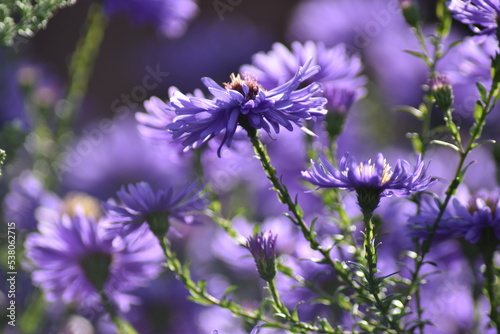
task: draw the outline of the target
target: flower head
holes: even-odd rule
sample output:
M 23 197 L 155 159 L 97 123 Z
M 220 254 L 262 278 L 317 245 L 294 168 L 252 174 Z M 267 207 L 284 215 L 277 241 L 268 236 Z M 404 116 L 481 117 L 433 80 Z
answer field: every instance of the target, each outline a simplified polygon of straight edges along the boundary
M 207 204 L 205 197 L 200 192 L 200 187 L 197 187 L 196 182 L 184 186 L 177 190 L 172 187 L 162 190 L 154 191 L 148 183 L 141 182 L 134 185 L 130 184 L 127 189 L 124 185 L 117 194 L 120 204 L 112 199 L 102 205 L 107 213 L 105 220 L 105 225 L 109 232 L 119 232 L 119 234 L 128 234 L 134 232 L 147 223 L 153 232 L 157 235 L 161 235 L 166 233 L 169 227 L 169 222 L 174 220 L 186 223 L 193 222 L 196 212 L 204 209 Z
M 310 61 L 297 69 L 294 76 L 287 82 L 269 91 L 264 90 L 254 78 L 247 76 L 231 76 L 231 81 L 222 87 L 209 78 L 203 78 L 202 81 L 214 97 L 210 99 L 194 95 L 186 95 L 174 90 L 170 99 L 170 106 L 177 115 L 167 128 L 176 140 L 182 140 L 182 144 L 186 147 L 198 147 L 222 133 L 224 134 L 219 149 L 225 144 L 229 147 L 236 131 L 238 124 L 247 130 L 264 129 L 267 133 L 271 134 L 271 129 L 278 133 L 282 126 L 291 132 L 293 129 L 292 124 L 302 125 L 301 119 L 308 119 L 315 115 L 321 115 L 325 113 L 323 106 L 327 100 L 321 97 L 314 96 L 322 90 L 322 86 L 316 82 L 302 89 L 298 89 L 301 84 L 319 71 L 319 66 L 310 66 Z M 151 115 L 157 117 L 165 117 L 161 115 Z
M 79 305 L 90 308 L 100 304 L 99 290 L 103 290 L 122 311 L 126 311 L 132 299 L 125 292 L 144 285 L 159 274 L 162 257 L 161 249 L 153 241 L 153 235 L 149 233 L 142 238 L 131 242 L 114 242 L 114 239 L 105 235 L 101 225 L 92 219 L 77 213 L 73 218 L 65 215 L 56 221 L 39 223 L 39 233 L 33 233 L 28 236 L 25 244 L 27 257 L 35 266 L 32 276 L 32 281 L 43 289 L 48 300 L 61 300 L 65 303 Z
M 480 240 L 483 235 L 495 235 L 497 244 L 500 239 L 500 203 L 498 195 L 481 192 L 470 197 L 466 205 L 456 198 L 453 198 L 451 205 L 446 208 L 435 232 L 436 235 L 451 238 L 463 238 L 468 241 L 475 244 Z M 410 234 L 416 238 L 428 237 L 430 230 L 437 218 L 440 210 L 437 202 L 433 202 L 427 201 L 427 204 L 422 206 L 420 213 L 414 216 L 409 219 Z
M 324 96 L 328 101 L 325 106 L 328 111 L 338 114 L 345 115 L 357 99 L 358 97 L 356 91 L 352 89 L 348 88 L 337 87 L 329 85 L 325 85 L 325 91 Z
M 40 181 L 29 171 L 24 171 L 20 176 L 12 181 L 10 185 L 10 191 L 6 196 L 4 200 L 5 219 L 16 223 L 19 228 L 31 230 L 36 229 L 38 219 L 36 214 L 39 208 L 42 207 L 57 210 L 60 206 L 60 201 L 56 195 L 46 190 Z
M 272 234 L 269 230 L 258 234 L 248 239 L 246 247 L 251 253 L 255 261 L 260 277 L 266 281 L 272 281 L 276 275 L 276 242 L 277 236 Z
M 293 78 L 298 67 L 306 64 L 310 58 L 313 65 L 319 65 L 321 69 L 302 84 L 309 84 L 315 82 L 335 84 L 337 86 L 355 89 L 361 87 L 366 82 L 366 78 L 360 75 L 364 68 L 358 55 L 350 56 L 348 55 L 344 44 L 339 44 L 331 48 L 327 47 L 321 42 L 308 41 L 303 44 L 299 42 L 293 42 L 290 49 L 280 43 L 273 44 L 272 49 L 267 54 L 262 52 L 255 54 L 252 58 L 252 65 L 243 65 L 240 71 L 242 73 L 247 73 L 255 77 L 264 88 L 271 89 Z
M 471 25 L 473 31 L 479 34 L 483 35 L 487 34 L 492 35 L 496 34 L 497 24 L 500 14 L 500 4 L 499 0 L 450 0 L 448 6 L 455 19 L 459 20 L 463 23 Z
M 108 14 L 125 13 L 138 23 L 151 23 L 158 26 L 158 30 L 168 37 L 177 37 L 183 34 L 187 27 L 187 23 L 197 14 L 198 8 L 195 1 L 191 0 L 106 0 L 104 5 Z
M 414 172 L 410 171 L 410 164 L 404 160 L 398 159 L 393 169 L 380 152 L 374 161 L 371 160 L 359 162 L 347 153 L 339 160 L 339 169 L 336 168 L 323 156 L 320 163 L 312 162 L 312 169 L 309 171 L 303 171 L 302 174 L 305 179 L 319 188 L 339 188 L 357 192 L 359 204 L 363 209 L 366 207 L 363 203 L 367 202 L 368 209 L 373 211 L 377 207 L 380 197 L 393 195 L 400 196 L 427 189 L 433 182 L 430 177 L 424 177 L 426 168 L 419 156 Z
M 413 172 L 410 171 L 410 165 L 407 161 L 398 159 L 393 169 L 380 152 L 374 161 L 371 160 L 359 162 L 347 153 L 340 159 L 338 171 L 324 156 L 319 164 L 312 161 L 312 171 L 303 171 L 302 174 L 306 180 L 320 188 L 340 188 L 352 191 L 362 188 L 372 188 L 379 189 L 382 196 L 401 195 L 406 195 L 418 191 L 424 190 L 433 183 L 430 177 L 423 177 L 426 169 L 420 157 Z

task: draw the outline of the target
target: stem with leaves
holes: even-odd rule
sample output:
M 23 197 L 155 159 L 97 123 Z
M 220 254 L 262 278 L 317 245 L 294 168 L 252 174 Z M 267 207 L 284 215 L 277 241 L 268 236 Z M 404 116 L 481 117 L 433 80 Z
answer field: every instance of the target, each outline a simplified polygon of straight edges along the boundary
M 447 143 L 446 146 L 451 148 L 459 154 L 460 159 L 454 176 L 446 191 L 446 196 L 443 202 L 441 203 L 439 212 L 431 228 L 429 236 L 422 244 L 420 248 L 420 253 L 415 262 L 415 269 L 412 273 L 411 282 L 407 292 L 406 299 L 402 302 L 405 306 L 409 303 L 411 294 L 417 293 L 420 280 L 419 275 L 421 269 L 425 263 L 425 256 L 429 253 L 434 236 L 437 229 L 452 196 L 455 194 L 458 187 L 462 182 L 466 171 L 469 165 L 465 166 L 466 159 L 471 151 L 481 144 L 477 142 L 481 136 L 486 121 L 486 117 L 492 110 L 499 97 L 498 91 L 500 75 L 499 70 L 500 57 L 498 55 L 493 61 L 492 68 L 494 73 L 492 85 L 488 94 L 482 85 L 478 85 L 482 100 L 477 102 L 474 114 L 475 122 L 470 130 L 470 137 L 467 145 L 463 147 L 460 134 L 451 118 L 451 110 L 446 110 L 444 114 L 447 119 L 446 123 L 450 131 L 455 142 L 454 144 Z
M 108 295 L 102 290 L 100 290 L 99 293 L 102 303 L 106 311 L 109 315 L 113 324 L 117 327 L 118 333 L 123 334 L 138 334 L 138 332 L 127 322 L 120 317 L 117 312 L 115 308 L 111 302 Z
M 206 281 L 195 282 L 191 277 L 189 269 L 187 265 L 182 265 L 174 251 L 171 248 L 168 240 L 166 236 L 155 233 L 166 258 L 167 262 L 166 266 L 175 274 L 177 279 L 181 281 L 191 295 L 190 299 L 199 304 L 204 305 L 214 305 L 227 310 L 237 316 L 253 323 L 261 321 L 270 327 L 280 328 L 295 333 L 318 333 L 339 334 L 343 333 L 325 325 L 319 327 L 306 322 L 301 322 L 290 316 L 288 323 L 283 323 L 263 315 L 260 310 L 249 310 L 234 302 L 224 297 L 220 300 L 206 291 Z M 277 294 L 272 299 L 278 300 L 281 312 L 286 309 L 279 299 Z M 275 286 L 269 291 L 277 293 Z

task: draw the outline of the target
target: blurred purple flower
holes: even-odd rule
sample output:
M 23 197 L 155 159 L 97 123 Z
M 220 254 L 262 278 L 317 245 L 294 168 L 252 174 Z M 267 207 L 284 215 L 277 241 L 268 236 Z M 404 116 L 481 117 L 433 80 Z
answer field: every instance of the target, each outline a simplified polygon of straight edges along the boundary
M 328 101 L 325 106 L 327 110 L 338 114 L 345 115 L 356 101 L 359 96 L 355 90 L 348 88 L 338 87 L 328 84 L 325 87 L 325 92 L 323 95 Z
M 26 91 L 29 91 L 29 97 L 36 106 L 40 108 L 53 108 L 55 103 L 63 96 L 60 82 L 45 65 L 28 62 L 23 62 L 19 64 L 11 63 L 7 58 L 4 52 L 0 52 L 0 61 L 2 64 L 0 67 L 0 74 L 2 78 L 0 94 L 0 125 L 7 122 L 16 121 L 20 123 L 23 130 L 30 130 L 33 120 L 29 110 L 26 110 L 24 100 Z
M 448 4 L 449 9 L 453 15 L 453 17 L 463 23 L 471 25 L 471 29 L 476 33 L 483 35 L 488 34 L 495 34 L 497 26 L 498 19 L 500 15 L 500 2 L 497 0 L 450 0 Z
M 483 84 L 487 90 L 490 89 L 492 80 L 491 75 L 491 59 L 498 51 L 498 42 L 493 38 L 489 37 L 478 41 L 476 37 L 470 37 L 464 39 L 462 43 L 451 49 L 439 65 L 438 70 L 448 76 L 452 85 L 454 94 L 454 99 L 455 119 L 469 122 L 473 122 L 473 111 L 477 101 L 480 97 L 476 86 L 476 82 Z M 495 112 L 490 113 L 489 122 L 490 126 L 486 125 L 486 132 L 490 135 L 497 135 L 497 123 L 499 119 L 498 106 L 495 106 Z
M 276 259 L 277 255 L 276 250 L 276 243 L 277 235 L 273 235 L 271 231 L 266 231 L 249 238 L 245 247 L 250 251 L 255 261 L 260 277 L 266 281 L 272 281 L 276 275 Z
M 425 196 L 420 202 L 420 210 L 418 214 L 410 217 L 408 220 L 409 235 L 413 238 L 421 239 L 425 239 L 429 237 L 432 228 L 438 216 L 440 210 L 438 202 L 433 197 Z M 453 228 L 458 226 L 454 224 L 457 216 L 453 205 L 449 205 L 443 214 L 439 223 L 438 227 L 434 233 L 434 237 L 439 241 L 451 238 L 459 237 L 461 229 Z
M 251 334 L 258 334 L 260 330 L 260 326 L 255 326 L 257 327 L 254 327 L 250 333 Z M 218 330 L 215 330 L 211 333 L 214 334 L 219 334 Z M 221 334 L 223 334 L 222 332 Z
M 198 11 L 196 1 L 192 0 L 105 0 L 105 8 L 106 12 L 111 15 L 125 13 L 131 17 L 135 21 L 141 24 L 146 23 L 151 23 L 157 25 L 160 32 L 169 37 L 178 37 L 184 33 L 187 28 L 188 22 L 192 20 Z
M 206 306 L 199 305 L 194 303 L 188 299 L 189 293 L 181 282 L 176 279 L 173 275 L 163 275 L 151 282 L 146 286 L 134 291 L 133 295 L 140 299 L 140 304 L 132 305 L 131 309 L 125 316 L 128 321 L 134 326 L 138 333 L 145 334 L 172 334 L 195 333 L 204 333 L 200 322 L 195 320 L 205 310 Z
M 425 64 L 419 59 L 402 51 L 419 49 L 417 40 L 408 27 L 402 15 L 399 2 L 390 0 L 309 0 L 300 2 L 293 12 L 289 29 L 289 38 L 293 40 L 316 40 L 324 42 L 328 46 L 333 46 L 343 42 L 349 52 L 359 54 L 366 69 L 365 73 L 376 83 L 377 91 L 371 90 L 369 100 L 378 97 L 389 105 L 384 108 L 389 110 L 391 106 L 400 105 L 415 105 L 420 103 L 422 95 L 421 88 L 427 78 Z M 405 81 L 405 85 L 400 84 Z
M 192 223 L 195 219 L 196 212 L 204 209 L 207 204 L 205 196 L 200 193 L 201 188 L 194 182 L 189 185 L 187 184 L 176 190 L 172 187 L 167 188 L 162 190 L 154 191 L 149 184 L 144 181 L 135 185 L 129 184 L 127 189 L 124 185 L 116 194 L 120 202 L 118 203 L 113 199 L 108 200 L 103 206 L 106 212 L 106 217 L 104 220 L 104 224 L 109 233 L 116 233 L 120 235 L 126 235 L 137 231 L 147 222 L 155 235 L 164 234 L 168 230 L 169 224 L 173 220 L 185 223 Z
M 152 140 L 154 142 L 162 142 L 171 141 L 171 135 L 168 131 L 168 127 L 173 121 L 176 115 L 175 110 L 171 105 L 170 102 L 165 102 L 154 96 L 144 102 L 144 106 L 146 113 L 139 112 L 134 115 L 139 124 L 138 127 L 140 133 L 145 137 Z M 195 90 L 194 94 L 186 94 L 186 96 L 200 98 L 204 98 L 203 93 L 199 90 Z M 171 99 L 178 90 L 174 87 L 169 88 L 169 95 Z
M 320 163 L 312 162 L 312 169 L 309 171 L 303 171 L 302 174 L 307 181 L 321 188 L 340 188 L 349 190 L 372 189 L 379 191 L 381 196 L 395 196 L 407 195 L 413 192 L 421 191 L 426 189 L 435 182 L 429 177 L 424 177 L 426 167 L 419 157 L 413 172 L 410 171 L 410 165 L 406 160 L 397 159 L 396 166 L 393 170 L 380 152 L 373 163 L 371 160 L 359 162 L 347 153 L 342 156 L 339 162 L 339 168 L 337 169 L 323 156 Z
M 29 171 L 24 171 L 20 176 L 12 181 L 10 185 L 10 191 L 6 196 L 4 200 L 4 209 L 6 221 L 15 222 L 17 227 L 21 229 L 34 230 L 36 229 L 38 218 L 37 220 L 36 212 L 39 207 L 44 207 L 49 209 L 58 210 L 61 204 L 61 200 L 54 194 L 45 189 L 41 182 Z
M 480 240 L 484 233 L 493 233 L 498 240 L 500 240 L 500 216 L 496 216 L 500 211 L 500 201 L 497 193 L 490 193 L 480 192 L 471 197 L 466 205 L 462 204 L 457 198 L 453 198 L 452 203 L 446 208 L 435 233 L 439 236 L 444 236 L 448 238 L 453 238 L 462 237 L 466 240 L 475 244 Z M 423 202 L 422 208 L 419 214 L 409 218 L 410 234 L 417 238 L 428 237 L 430 230 L 437 218 L 440 210 L 436 201 Z
M 98 289 L 102 289 L 120 310 L 126 312 L 133 300 L 126 292 L 138 287 L 143 286 L 150 280 L 157 276 L 161 269 L 160 262 L 163 258 L 161 250 L 156 244 L 152 234 L 146 234 L 140 239 L 130 242 L 117 242 L 113 239 L 105 236 L 99 223 L 92 218 L 78 214 L 73 217 L 64 215 L 59 220 L 51 222 L 40 222 L 39 227 L 39 233 L 29 234 L 25 244 L 27 257 L 36 267 L 32 274 L 34 284 L 40 286 L 48 300 L 61 300 L 65 303 L 79 305 L 89 309 L 100 304 Z
M 366 82 L 366 77 L 360 75 L 364 68 L 358 55 L 349 56 L 345 47 L 342 43 L 331 48 L 326 47 L 322 42 L 308 41 L 304 43 L 296 42 L 291 43 L 291 50 L 282 44 L 278 43 L 273 44 L 272 50 L 267 53 L 262 52 L 255 54 L 252 58 L 252 65 L 245 65 L 241 67 L 240 73 L 245 74 L 247 73 L 253 77 L 266 89 L 272 89 L 293 78 L 298 67 L 303 66 L 311 59 L 311 65 L 319 65 L 321 69 L 315 74 L 303 82 L 303 84 L 309 84 L 315 82 L 319 82 L 323 84 L 328 83 L 337 87 L 345 87 L 356 91 L 358 96 L 364 93 L 362 87 Z
M 159 187 L 166 187 L 174 185 L 181 185 L 191 174 L 191 167 L 190 157 L 180 154 L 182 146 L 171 143 L 166 143 L 160 147 L 153 147 L 138 133 L 137 122 L 130 119 L 121 120 L 117 119 L 107 125 L 83 130 L 79 139 L 70 146 L 66 147 L 65 157 L 58 166 L 62 174 L 64 185 L 64 191 L 83 191 L 100 199 L 105 200 L 114 195 L 120 188 L 124 184 L 146 181 Z
M 315 115 L 321 115 L 325 113 L 323 106 L 327 101 L 323 98 L 313 96 L 321 91 L 322 87 L 317 83 L 311 84 L 304 88 L 297 90 L 302 83 L 319 71 L 319 66 L 312 66 L 308 63 L 298 68 L 293 78 L 285 83 L 269 91 L 265 91 L 255 80 L 249 77 L 231 76 L 232 81 L 223 88 L 209 78 L 202 78 L 203 83 L 214 96 L 214 99 L 209 99 L 185 95 L 176 91 L 170 102 L 178 116 L 174 120 L 167 128 L 173 133 L 173 139 L 183 139 L 182 144 L 187 147 L 199 147 L 220 133 L 224 133 L 218 154 L 225 143 L 229 148 L 238 125 L 247 129 L 263 129 L 270 135 L 272 126 L 274 132 L 279 133 L 281 125 L 292 132 L 292 124 L 302 125 L 301 119 L 308 119 Z

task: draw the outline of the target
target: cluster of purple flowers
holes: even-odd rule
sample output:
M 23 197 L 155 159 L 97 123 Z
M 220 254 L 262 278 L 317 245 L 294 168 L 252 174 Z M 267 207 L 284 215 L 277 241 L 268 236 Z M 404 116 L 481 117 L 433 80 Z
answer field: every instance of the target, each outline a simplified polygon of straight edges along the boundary
M 402 29 L 404 22 L 399 7 L 386 0 L 301 1 L 293 10 L 288 35 L 299 40 L 289 44 L 273 43 L 269 51 L 253 53 L 250 64 L 244 65 L 224 83 L 210 73 L 201 79 L 206 91 L 183 86 L 168 88 L 168 101 L 155 96 L 144 102 L 145 112 L 135 112 L 135 120 L 115 120 L 111 133 L 97 132 L 91 151 L 82 153 L 89 140 L 83 137 L 58 152 L 59 165 L 46 165 L 47 151 L 62 149 L 53 144 L 72 136 L 60 135 L 43 142 L 46 151 L 32 168 L 39 173 L 25 171 L 11 181 L 3 202 L 4 217 L 21 228 L 25 252 L 24 268 L 50 304 L 83 314 L 116 310 L 119 316 L 144 333 L 227 332 L 276 333 L 285 332 L 266 328 L 264 315 L 269 305 L 290 309 L 274 318 L 291 328 L 297 319 L 297 331 L 333 320 L 341 328 L 359 328 L 346 305 L 359 303 L 349 293 L 357 293 L 328 263 L 325 252 L 339 268 L 366 255 L 369 244 L 383 241 L 373 249 L 379 251 L 374 277 L 381 282 L 397 271 L 405 282 L 408 274 L 401 270 L 400 255 L 432 239 L 429 258 L 447 271 L 442 276 L 448 281 L 454 275 L 463 277 L 449 286 L 467 286 L 455 294 L 474 300 L 453 314 L 435 315 L 435 304 L 425 308 L 434 296 L 447 297 L 436 282 L 422 287 L 419 317 L 435 319 L 441 328 L 422 325 L 426 333 L 479 331 L 478 316 L 471 316 L 460 323 L 457 316 L 477 311 L 485 300 L 473 295 L 483 281 L 474 271 L 477 266 L 475 257 L 461 250 L 489 246 L 494 252 L 500 245 L 500 197 L 498 192 L 474 191 L 475 195 L 463 195 L 460 189 L 444 208 L 442 196 L 426 192 L 450 174 L 450 164 L 446 155 L 429 150 L 415 158 L 415 164 L 392 157 L 409 153 L 403 143 L 391 151 L 375 138 L 372 143 L 361 140 L 363 134 L 372 134 L 362 123 L 371 116 L 373 125 L 387 131 L 396 118 L 382 113 L 398 101 L 411 101 L 402 91 L 419 101 L 423 98 L 399 83 L 407 81 L 415 87 L 427 83 L 438 108 L 473 117 L 464 100 L 472 96 L 473 108 L 483 91 L 470 93 L 473 80 L 491 89 L 491 62 L 498 52 L 498 22 L 500 10 L 499 0 L 451 0 L 446 4 L 454 18 L 471 27 L 476 36 L 464 38 L 464 43 L 446 52 L 428 82 L 412 74 L 423 71 L 389 49 L 398 41 L 397 50 L 414 48 Z M 199 10 L 195 0 L 106 1 L 103 8 L 111 15 L 126 13 L 139 23 L 153 23 L 168 37 L 180 37 Z M 178 301 L 189 296 L 202 302 L 205 293 L 213 294 L 209 302 L 236 308 L 249 309 L 245 325 L 213 306 L 206 314 Z M 187 292 L 172 283 L 175 275 L 162 274 L 162 262 L 178 255 L 181 274 L 175 273 L 189 287 Z M 359 210 L 377 224 L 377 241 L 359 231 Z M 258 158 L 283 204 L 289 198 L 290 216 L 300 229 L 282 216 L 284 207 L 271 190 Z M 43 131 L 51 131 L 52 120 L 49 116 L 27 144 L 28 153 Z M 100 321 L 87 317 L 104 333 L 117 331 L 105 316 Z M 262 303 L 260 278 L 266 282 L 273 299 Z M 366 97 L 366 113 L 348 112 L 358 100 Z M 374 148 L 379 152 L 374 159 L 358 159 L 346 152 L 356 150 L 356 157 L 372 156 Z M 411 197 L 410 201 L 380 201 L 382 197 Z M 44 183 L 58 166 L 61 178 Z M 234 1 L 226 14 L 239 15 Z M 346 149 L 344 143 L 358 143 L 357 149 Z M 500 164 L 489 157 L 493 171 Z M 174 40 L 171 45 L 193 49 Z M 387 286 L 386 295 L 400 289 Z M 231 287 L 245 284 L 245 292 Z M 367 87 L 376 87 L 375 93 L 367 94 Z M 63 311 L 58 318 L 69 322 Z M 338 295 L 344 305 L 336 305 Z M 227 304 L 233 292 L 237 297 Z M 252 143 L 258 159 L 253 158 Z M 182 264 L 187 258 L 192 266 Z
M 70 211 L 66 204 L 58 205 L 59 214 L 47 215 L 34 224 L 39 231 L 29 234 L 25 244 L 27 257 L 33 270 L 32 277 L 34 284 L 41 287 L 50 301 L 59 301 L 85 309 L 98 308 L 101 303 L 101 293 L 105 293 L 111 299 L 111 303 L 121 311 L 126 312 L 130 309 L 130 305 L 136 303 L 136 298 L 127 293 L 139 287 L 145 286 L 161 272 L 160 263 L 163 259 L 162 251 L 153 233 L 142 228 L 140 235 L 134 233 L 146 222 L 150 224 L 154 233 L 160 230 L 164 235 L 168 230 L 170 220 L 186 223 L 207 205 L 205 197 L 200 194 L 200 188 L 194 183 L 183 187 L 177 191 L 171 188 L 154 192 L 147 182 L 128 186 L 128 192 L 124 188 L 117 193 L 120 203 L 111 199 L 103 205 L 106 214 L 97 220 L 91 215 L 84 212 L 85 198 L 72 198 L 76 207 Z M 27 195 L 34 192 L 43 194 L 43 187 L 30 175 L 25 174 L 24 187 L 14 186 L 9 196 L 7 205 L 16 212 L 33 213 L 37 208 L 48 209 L 46 202 L 37 202 Z M 32 217 L 26 217 L 27 222 L 31 222 Z M 11 214 L 11 218 L 19 217 Z

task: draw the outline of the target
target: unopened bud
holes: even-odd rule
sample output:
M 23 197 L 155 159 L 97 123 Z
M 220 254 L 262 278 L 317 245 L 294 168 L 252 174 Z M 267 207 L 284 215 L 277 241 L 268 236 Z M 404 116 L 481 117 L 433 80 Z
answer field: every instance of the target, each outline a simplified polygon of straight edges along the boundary
M 249 238 L 247 243 L 246 248 L 249 249 L 254 259 L 257 266 L 258 271 L 261 278 L 269 282 L 273 280 L 276 275 L 276 240 L 277 236 L 272 234 L 269 230 Z
M 454 98 L 451 84 L 449 78 L 445 75 L 439 74 L 429 80 L 429 85 L 431 93 L 435 99 L 436 103 L 442 110 L 446 110 L 450 109 L 453 103 Z
M 400 0 L 400 6 L 402 10 L 403 15 L 407 24 L 411 26 L 412 27 L 417 28 L 421 21 L 421 16 L 420 9 L 417 3 L 414 2 L 410 0 Z

